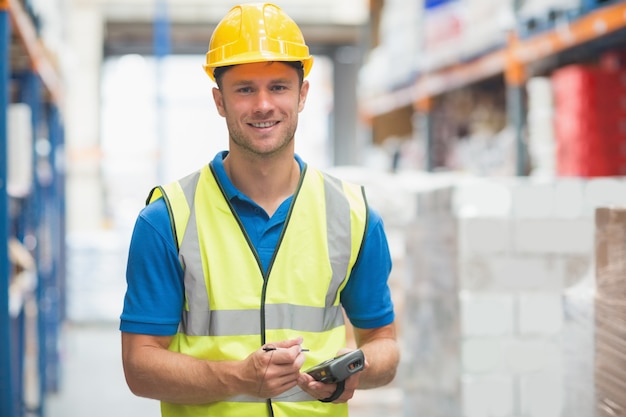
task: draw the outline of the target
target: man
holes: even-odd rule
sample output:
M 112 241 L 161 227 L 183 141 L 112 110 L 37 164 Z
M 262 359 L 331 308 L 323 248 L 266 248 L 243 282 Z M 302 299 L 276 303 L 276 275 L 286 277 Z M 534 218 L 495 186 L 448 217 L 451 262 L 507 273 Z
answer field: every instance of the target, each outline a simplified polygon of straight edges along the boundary
M 214 101 L 229 130 L 229 151 L 220 152 L 209 165 L 178 181 L 153 190 L 136 223 L 130 247 L 127 274 L 128 286 L 121 320 L 123 365 L 128 385 L 134 394 L 160 400 L 162 416 L 348 416 L 347 402 L 358 388 L 374 388 L 388 383 L 394 378 L 399 356 L 394 325 L 394 314 L 387 280 L 392 265 L 380 215 L 368 208 L 361 187 L 346 183 L 307 166 L 294 152 L 294 138 L 299 112 L 303 110 L 309 88 L 306 78 L 313 62 L 299 28 L 281 9 L 271 4 L 247 4 L 234 7 L 217 26 L 210 41 L 205 70 L 218 86 L 213 91 Z M 319 382 L 304 371 L 318 363 L 348 351 L 343 311 L 353 324 L 356 343 L 365 355 L 365 369 L 336 384 Z

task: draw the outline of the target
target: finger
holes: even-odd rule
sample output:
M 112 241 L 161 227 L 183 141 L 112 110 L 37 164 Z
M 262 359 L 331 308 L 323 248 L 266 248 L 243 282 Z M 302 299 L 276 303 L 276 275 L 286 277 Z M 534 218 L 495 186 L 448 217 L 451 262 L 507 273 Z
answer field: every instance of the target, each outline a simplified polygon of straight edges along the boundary
M 276 365 L 289 365 L 291 371 L 298 372 L 304 364 L 306 356 L 297 345 L 289 348 L 271 348 L 267 347 L 263 348 L 264 352 L 262 350 L 261 354 L 269 355 L 270 362 Z
M 320 382 L 315 380 L 307 374 L 302 374 L 302 379 L 298 379 L 300 388 L 306 392 L 314 398 L 318 399 L 322 399 L 330 397 L 334 393 L 336 388 L 336 384 L 328 384 Z M 300 383 L 303 378 L 305 381 L 304 383 Z
M 345 387 L 346 391 L 350 390 L 353 391 L 358 387 L 360 379 L 360 375 L 358 373 L 352 375 L 348 378 L 345 381 Z
M 300 352 L 299 352 L 294 362 L 294 365 L 298 371 L 301 369 L 304 364 L 306 357 L 304 353 Z
M 263 349 L 269 349 L 276 348 L 274 349 L 285 348 L 290 348 L 294 346 L 302 347 L 301 346 L 303 341 L 303 337 L 298 337 L 296 338 L 274 342 L 265 344 Z
M 315 380 L 308 374 L 306 373 L 300 373 L 298 379 L 298 385 L 302 387 L 305 387 L 310 382 Z
M 345 402 L 341 401 L 341 397 L 344 393 L 345 389 L 345 383 L 341 383 L 335 384 L 327 384 L 332 388 L 331 392 L 326 395 L 322 398 L 318 399 L 324 402 Z

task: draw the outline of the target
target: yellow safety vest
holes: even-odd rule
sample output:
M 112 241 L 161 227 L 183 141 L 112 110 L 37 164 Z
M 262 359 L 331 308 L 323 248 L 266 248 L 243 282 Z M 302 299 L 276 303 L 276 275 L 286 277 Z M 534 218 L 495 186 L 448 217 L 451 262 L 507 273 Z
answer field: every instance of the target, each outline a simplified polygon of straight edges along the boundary
M 170 346 L 170 350 L 209 360 L 242 360 L 265 343 L 303 336 L 305 345 L 309 350 L 303 369 L 332 357 L 346 344 L 345 324 L 340 296 L 361 249 L 367 223 L 367 205 L 362 187 L 344 182 L 314 169 L 304 168 L 272 260 L 264 275 L 259 258 L 238 217 L 209 166 L 178 181 L 152 190 L 147 202 L 163 197 L 168 208 L 184 274 L 185 302 L 179 329 Z M 180 405 L 162 402 L 161 407 L 163 417 L 197 416 L 242 417 L 269 415 L 278 416 L 348 416 L 347 405 L 318 402 L 297 386 L 276 398 L 264 399 L 242 395 L 206 405 Z

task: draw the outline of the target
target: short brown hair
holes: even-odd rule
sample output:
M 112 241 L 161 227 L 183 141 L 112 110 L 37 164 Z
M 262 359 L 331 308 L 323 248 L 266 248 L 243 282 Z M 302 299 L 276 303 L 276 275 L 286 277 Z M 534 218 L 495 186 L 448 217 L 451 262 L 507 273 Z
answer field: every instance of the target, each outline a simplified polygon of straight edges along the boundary
M 302 61 L 267 61 L 270 62 L 280 62 L 285 64 L 293 68 L 297 71 L 300 85 L 302 85 L 304 77 L 304 69 Z M 224 74 L 227 70 L 233 67 L 233 65 L 229 66 L 217 67 L 213 69 L 214 78 L 219 88 L 221 88 L 221 81 Z

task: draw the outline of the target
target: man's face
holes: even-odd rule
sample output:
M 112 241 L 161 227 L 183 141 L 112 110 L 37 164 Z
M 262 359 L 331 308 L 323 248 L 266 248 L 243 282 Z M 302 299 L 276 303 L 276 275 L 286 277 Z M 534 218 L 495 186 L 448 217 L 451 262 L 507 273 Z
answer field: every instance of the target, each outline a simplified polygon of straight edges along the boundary
M 231 151 L 235 146 L 242 151 L 257 156 L 270 156 L 285 150 L 293 152 L 293 140 L 297 125 L 299 112 L 303 110 L 309 85 L 307 80 L 300 86 L 298 74 L 295 69 L 281 62 L 264 62 L 238 65 L 227 70 L 223 75 L 220 89 L 213 88 L 213 95 L 219 114 L 225 118 L 229 130 Z

